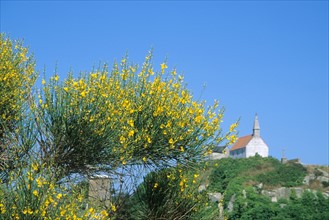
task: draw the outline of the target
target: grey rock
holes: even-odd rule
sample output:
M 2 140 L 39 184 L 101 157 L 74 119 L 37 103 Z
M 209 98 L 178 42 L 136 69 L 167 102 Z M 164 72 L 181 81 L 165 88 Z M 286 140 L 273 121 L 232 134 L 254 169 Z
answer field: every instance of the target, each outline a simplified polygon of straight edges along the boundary
M 329 182 L 329 177 L 324 176 L 321 176 L 317 177 L 317 181 L 318 180 L 321 182 Z
M 276 192 L 276 196 L 278 200 L 284 198 L 289 198 L 291 193 L 291 190 L 289 188 L 283 187 L 279 187 L 281 188 L 276 189 L 275 194 Z
M 222 196 L 222 194 L 220 193 L 215 193 L 217 192 L 213 193 L 210 193 L 208 194 L 209 198 L 212 202 L 219 202 L 221 200 Z
M 228 206 L 228 212 L 232 212 L 234 207 L 234 205 L 236 194 L 234 194 L 230 199 Z
M 329 173 L 321 169 L 318 169 L 318 171 L 322 172 L 323 176 L 328 177 L 329 177 Z
M 304 177 L 303 182 L 304 185 L 309 185 L 310 183 L 311 177 L 308 175 Z
M 316 190 L 304 189 L 299 187 L 289 188 L 285 187 L 281 187 L 276 189 L 270 190 L 263 190 L 262 189 L 261 194 L 266 196 L 270 198 L 272 202 L 276 202 L 280 199 L 289 199 L 291 195 L 292 191 L 294 191 L 296 195 L 297 198 L 301 198 L 304 191 L 309 191 L 315 194 L 316 194 L 317 191 Z M 325 197 L 329 198 L 329 190 L 328 192 L 324 192 L 322 193 Z
M 301 198 L 304 190 L 302 188 L 296 187 L 291 189 L 292 190 L 294 190 L 296 194 L 297 198 Z M 289 198 L 288 196 L 287 198 Z
M 219 202 L 218 206 L 219 212 L 219 220 L 224 220 L 225 218 L 224 214 L 224 210 L 223 205 L 222 206 Z
M 290 197 L 291 193 L 291 188 L 281 187 L 276 189 L 270 190 L 262 190 L 261 193 L 262 194 L 269 197 L 270 198 L 272 202 L 276 202 L 280 199 L 286 199 Z
M 202 191 L 206 190 L 206 186 L 203 184 L 198 187 L 198 192 L 202 192 Z
M 274 191 L 266 190 L 262 190 L 261 193 L 262 194 L 269 197 L 275 197 L 276 195 Z

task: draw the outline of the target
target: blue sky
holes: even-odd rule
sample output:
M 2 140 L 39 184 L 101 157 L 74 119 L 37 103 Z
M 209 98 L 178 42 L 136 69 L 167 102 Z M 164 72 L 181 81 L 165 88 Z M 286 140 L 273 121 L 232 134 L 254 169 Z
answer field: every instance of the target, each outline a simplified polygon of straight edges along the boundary
M 167 58 L 169 68 L 175 68 L 184 75 L 185 81 L 196 99 L 201 98 L 212 104 L 214 99 L 220 100 L 221 105 L 226 109 L 223 126 L 226 130 L 229 124 L 240 118 L 239 132 L 241 136 L 251 134 L 254 116 L 258 112 L 261 129 L 261 135 L 270 148 L 270 154 L 279 159 L 284 148 L 288 158 L 300 158 L 304 164 L 329 164 L 328 142 L 328 1 L 181 1 L 177 2 L 171 1 L 68 1 L 5 1 L 1 0 L 1 32 L 5 32 L 13 39 L 22 39 L 34 54 L 37 61 L 37 68 L 41 73 L 45 70 L 48 77 L 54 73 L 56 65 L 62 79 L 71 69 L 76 73 L 90 70 L 101 62 L 112 63 L 121 59 L 127 52 L 131 61 L 141 64 L 148 51 L 153 47 L 154 53 L 154 66 L 159 65 Z

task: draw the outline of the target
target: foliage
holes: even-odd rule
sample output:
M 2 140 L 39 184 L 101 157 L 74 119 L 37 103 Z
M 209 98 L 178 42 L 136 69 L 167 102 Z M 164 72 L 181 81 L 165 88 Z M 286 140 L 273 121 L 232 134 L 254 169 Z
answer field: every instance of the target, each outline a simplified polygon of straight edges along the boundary
M 53 170 L 43 164 L 39 164 L 37 161 L 29 160 L 32 162 L 23 167 L 15 167 L 18 168 L 10 173 L 10 180 L 8 183 L 0 185 L 0 219 L 67 219 L 106 219 L 109 214 L 108 214 L 106 210 L 99 210 L 98 208 L 86 206 L 87 202 L 83 195 L 78 189 L 72 185 L 62 186 L 55 182 Z
M 295 186 L 302 185 L 302 181 L 306 174 L 306 169 L 301 165 L 292 163 L 282 164 L 276 159 L 270 157 L 266 158 L 263 158 L 257 155 L 254 157 L 238 159 L 226 158 L 220 160 L 220 166 L 214 168 L 210 176 L 211 183 L 209 187 L 211 190 L 215 190 L 220 192 L 224 192 L 227 188 L 229 183 L 236 181 L 239 179 L 237 186 L 248 182 L 254 182 L 263 183 L 264 187 L 283 186 Z
M 217 161 L 207 161 L 196 166 L 192 169 L 182 169 L 178 167 L 150 173 L 144 180 L 133 197 L 129 202 L 131 208 L 129 218 L 146 219 L 218 219 L 220 214 L 218 207 L 222 206 L 225 209 L 223 215 L 229 219 L 281 219 L 296 219 L 294 218 L 303 219 L 301 212 L 296 214 L 293 210 L 297 210 L 305 205 L 310 207 L 321 202 L 322 206 L 321 210 L 326 209 L 328 200 L 321 195 L 308 199 L 295 197 L 288 200 L 281 200 L 277 203 L 271 202 L 271 200 L 257 191 L 256 186 L 262 181 L 265 187 L 277 187 L 301 184 L 300 180 L 305 176 L 306 170 L 301 166 L 297 164 L 281 164 L 277 159 L 271 158 L 264 158 L 257 156 L 241 159 L 224 158 Z M 181 190 L 184 185 L 184 177 L 186 182 L 190 181 L 193 176 L 193 172 L 202 173 L 199 180 L 196 185 L 188 184 L 188 188 L 183 188 L 184 194 Z M 223 196 L 222 200 L 217 203 L 211 202 L 207 196 L 212 192 L 220 192 Z M 319 214 L 317 209 L 305 211 L 311 216 L 315 218 Z M 199 192 L 198 187 L 202 184 L 210 183 L 205 191 Z M 228 211 L 229 202 L 233 202 L 233 209 Z M 286 207 L 280 207 L 280 203 L 286 205 Z M 186 197 L 185 190 L 190 196 Z M 326 216 L 325 211 L 321 216 Z M 190 209 L 194 207 L 198 209 Z M 272 176 L 272 178 L 266 178 Z
M 22 115 L 22 108 L 30 94 L 33 85 L 36 79 L 36 74 L 34 70 L 35 63 L 32 57 L 28 53 L 28 49 L 24 47 L 20 41 L 13 42 L 2 33 L 0 36 L 0 75 L 0 113 L 1 125 L 6 127 L 1 127 L 0 137 L 3 137 L 4 128 L 10 130 L 14 129 L 14 124 Z
M 211 146 L 216 145 L 224 139 L 234 141 L 236 137 L 232 131 L 223 136 L 220 127 L 224 111 L 218 108 L 218 103 L 208 108 L 204 107 L 204 102 L 193 101 L 191 93 L 184 86 L 182 77 L 177 75 L 175 69 L 166 75 L 166 63 L 161 64 L 160 72 L 154 72 L 151 60 L 152 55 L 149 53 L 140 71 L 136 65 L 128 65 L 127 58 L 123 59 L 120 65 L 115 63 L 110 73 L 107 66 L 86 75 L 82 75 L 76 79 L 71 75 L 61 83 L 57 74 L 53 76 L 49 82 L 43 81 L 44 86 L 39 98 L 36 117 L 44 133 L 40 137 L 42 144 L 41 148 L 45 161 L 52 157 L 56 166 L 65 168 L 65 174 L 88 171 L 88 166 L 97 167 L 97 170 L 112 171 L 120 167 L 127 165 L 143 164 L 148 166 L 163 167 L 199 161 L 203 156 L 211 152 Z
M 251 187 L 247 187 L 245 190 L 245 195 L 243 195 L 241 188 L 239 190 L 235 191 L 236 195 L 236 199 L 235 199 L 233 211 L 228 213 L 228 219 L 258 219 L 260 220 L 265 219 L 270 219 L 274 216 L 276 216 L 278 207 L 277 204 L 272 203 L 269 198 L 259 194 Z
M 284 186 L 297 186 L 302 185 L 302 180 L 306 174 L 306 170 L 302 165 L 290 163 L 286 164 L 281 164 L 277 159 L 271 158 L 263 158 L 258 156 L 248 158 L 238 159 L 225 158 L 211 163 L 212 170 L 209 179 L 209 191 L 216 191 L 224 194 L 224 204 L 226 216 L 230 219 L 327 219 L 329 214 L 327 210 L 329 210 L 329 199 L 324 197 L 320 191 L 316 194 L 307 191 L 303 193 L 302 198 L 298 198 L 296 193 L 292 192 L 289 200 L 281 200 L 276 203 L 272 202 L 269 198 L 261 194 L 256 187 L 259 183 L 263 183 L 263 187 L 270 188 Z M 233 211 L 228 212 L 228 206 L 233 197 Z
M 17 139 L 17 132 L 18 123 L 22 123 L 22 118 L 24 118 L 27 108 L 27 101 L 30 97 L 32 88 L 36 79 L 37 74 L 34 72 L 35 63 L 32 56 L 28 54 L 28 49 L 24 47 L 20 41 L 12 41 L 3 34 L 0 34 L 0 173 L 2 177 L 4 172 L 13 166 L 13 159 L 16 155 L 18 159 L 23 155 L 17 155 L 23 151 L 17 152 L 12 152 L 11 139 Z
M 245 176 L 249 177 L 253 175 L 253 171 L 258 172 L 261 170 L 265 170 L 269 167 L 277 166 L 276 160 L 274 160 L 271 158 L 263 158 L 259 156 L 257 156 L 250 158 L 238 159 L 228 158 L 224 158 L 219 161 L 214 162 L 215 165 L 209 178 L 210 182 L 209 189 L 214 191 L 223 192 L 227 189 L 228 185 L 234 178 L 243 179 L 242 181 L 246 181 Z M 237 184 L 243 184 L 241 182 Z
M 293 186 L 300 186 L 307 170 L 299 164 L 282 164 L 276 159 L 257 156 L 245 159 L 225 159 L 203 162 L 204 157 L 211 153 L 211 148 L 224 141 L 231 145 L 236 139 L 235 129 L 238 123 L 232 124 L 228 132 L 223 134 L 220 126 L 223 116 L 223 109 L 218 108 L 218 102 L 206 109 L 205 102 L 193 100 L 191 92 L 184 85 L 182 76 L 177 75 L 176 70 L 168 72 L 166 63 L 161 63 L 159 72 L 153 69 L 152 62 L 152 54 L 149 53 L 141 67 L 128 63 L 126 56 L 119 64 L 115 63 L 110 71 L 106 65 L 88 74 L 82 74 L 76 78 L 71 74 L 61 82 L 57 73 L 47 81 L 43 78 L 41 91 L 37 94 L 33 93 L 33 87 L 38 74 L 34 71 L 35 61 L 20 41 L 12 41 L 1 33 L 0 41 L 0 219 L 106 219 L 110 216 L 115 219 L 218 219 L 220 214 L 219 208 L 225 208 L 225 217 L 232 219 L 329 219 L 329 199 L 324 197 L 322 193 L 304 192 L 300 199 L 293 192 L 288 200 L 281 200 L 277 203 L 273 203 L 254 188 L 256 184 L 263 183 L 264 187 Z M 110 174 L 111 178 L 119 181 L 118 190 L 113 190 L 109 207 L 94 202 L 91 208 L 84 183 L 64 182 L 74 174 L 91 174 L 100 172 Z M 134 176 L 140 177 L 147 173 L 141 168 L 154 171 L 147 175 L 131 196 L 128 190 L 123 190 L 125 182 L 134 186 L 138 184 Z M 208 197 L 210 192 L 220 192 L 223 196 L 218 203 L 210 202 Z M 234 209 L 228 212 L 228 205 L 234 197 Z M 208 182 L 209 186 L 204 190 L 199 190 L 199 186 Z
M 202 182 L 202 174 L 200 177 L 201 170 L 195 170 L 187 169 L 180 166 L 173 168 L 169 168 L 150 173 L 145 178 L 143 183 L 139 187 L 135 193 L 133 198 L 138 204 L 137 206 L 133 206 L 131 210 L 131 216 L 134 216 L 134 219 L 212 219 L 215 215 L 218 216 L 217 205 L 208 203 L 208 196 L 205 190 L 200 192 L 199 193 L 198 188 Z
M 282 165 L 278 166 L 275 170 L 265 173 L 258 175 L 256 179 L 260 182 L 261 182 L 265 184 L 278 186 L 279 185 L 286 187 L 290 187 L 297 186 L 301 185 L 304 177 L 305 177 L 306 173 L 306 169 L 303 165 L 294 163 L 289 163 Z
M 101 210 L 100 207 L 88 207 L 88 202 L 84 192 L 77 187 L 74 182 L 63 185 L 56 181 L 56 171 L 48 164 L 40 163 L 40 157 L 37 153 L 36 147 L 36 131 L 33 122 L 30 117 L 17 121 L 15 134 L 10 136 L 8 144 L 10 146 L 11 166 L 9 170 L 7 165 L 4 171 L 5 175 L 0 181 L 0 219 L 93 219 L 107 219 L 108 215 L 114 213 L 108 213 L 106 209 Z
M 193 100 L 191 93 L 184 84 L 182 76 L 177 75 L 176 70 L 168 72 L 166 63 L 162 63 L 158 72 L 152 67 L 152 53 L 148 54 L 141 68 L 128 62 L 126 57 L 119 64 L 115 63 L 110 71 L 106 65 L 87 74 L 81 74 L 78 78 L 71 74 L 61 81 L 57 72 L 47 81 L 42 78 L 42 88 L 37 94 L 34 85 L 37 75 L 34 69 L 35 62 L 21 42 L 13 42 L 1 33 L 0 88 L 0 208 L 1 218 L 39 219 L 74 218 L 92 219 L 104 217 L 109 214 L 116 219 L 130 214 L 125 210 L 130 204 L 128 200 L 129 192 L 122 190 L 125 183 L 136 186 L 139 181 L 128 181 L 133 176 L 141 177 L 147 173 L 140 173 L 139 167 L 151 170 L 175 167 L 170 171 L 177 179 L 166 180 L 178 184 L 167 199 L 172 199 L 173 202 L 162 200 L 168 208 L 177 208 L 175 201 L 180 204 L 175 215 L 192 216 L 205 195 L 196 192 L 198 173 L 191 174 L 187 167 L 191 168 L 211 152 L 212 147 L 223 141 L 233 143 L 236 139 L 235 129 L 238 123 L 231 125 L 229 132 L 223 134 L 220 126 L 224 110 L 219 108 L 217 101 L 213 106 L 205 107 L 205 102 Z M 100 206 L 93 208 L 87 207 L 87 203 L 84 199 L 85 192 L 77 192 L 78 186 L 73 182 L 63 187 L 62 182 L 77 174 L 94 174 L 105 173 L 119 181 L 118 190 L 113 190 L 110 210 L 100 211 Z M 209 208 L 205 213 L 212 213 Z M 146 192 L 151 188 L 145 188 Z
M 316 220 L 325 219 L 329 219 L 329 199 L 324 197 L 321 192 L 313 193 L 314 192 L 305 191 L 301 198 L 297 198 L 293 200 L 289 200 L 286 205 L 282 208 L 280 208 L 278 214 L 271 219 L 318 219 Z

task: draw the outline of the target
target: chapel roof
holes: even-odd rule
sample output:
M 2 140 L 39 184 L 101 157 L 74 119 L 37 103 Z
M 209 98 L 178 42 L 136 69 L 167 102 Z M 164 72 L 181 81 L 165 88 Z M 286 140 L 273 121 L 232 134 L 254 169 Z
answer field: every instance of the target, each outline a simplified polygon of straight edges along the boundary
M 247 145 L 253 137 L 253 135 L 249 135 L 241 137 L 235 142 L 235 143 L 230 150 L 231 151 L 232 151 L 246 147 Z

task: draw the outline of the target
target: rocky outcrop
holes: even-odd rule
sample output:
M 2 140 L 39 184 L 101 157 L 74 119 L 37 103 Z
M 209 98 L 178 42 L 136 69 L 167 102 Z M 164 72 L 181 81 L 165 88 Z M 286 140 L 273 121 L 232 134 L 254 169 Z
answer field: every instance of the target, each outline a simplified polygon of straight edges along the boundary
M 315 175 L 313 174 L 309 174 L 308 176 L 307 174 L 303 180 L 303 184 L 308 185 L 309 185 L 312 180 L 316 179 Z
M 215 202 L 220 202 L 220 201 L 222 198 L 222 194 L 220 193 L 215 193 L 217 192 L 213 193 L 208 193 L 208 198 L 209 196 L 210 201 Z
M 221 201 L 223 199 L 223 195 L 220 193 L 214 192 L 216 193 L 208 193 L 209 200 L 212 202 L 218 202 L 219 215 L 218 219 L 220 220 L 224 220 L 225 219 L 224 216 L 224 208 Z
M 202 191 L 206 190 L 206 185 L 205 184 L 201 184 L 198 188 L 198 192 L 202 192 Z
M 301 197 L 304 191 L 310 191 L 316 194 L 316 190 L 309 189 L 305 189 L 305 188 L 309 188 L 308 185 L 311 188 L 312 183 L 317 182 L 317 183 L 322 185 L 322 187 L 326 187 L 329 186 L 329 173 L 317 167 L 312 169 L 308 168 L 308 171 L 309 169 L 308 175 L 306 175 L 303 181 L 304 186 L 298 187 L 282 187 L 270 190 L 264 190 L 263 188 L 263 184 L 261 183 L 255 186 L 254 187 L 255 190 L 266 196 L 270 197 L 272 202 L 276 202 L 281 199 L 289 199 L 291 195 L 292 191 L 294 191 L 298 199 L 299 198 Z M 329 196 L 329 191 L 325 192 L 322 192 L 323 195 L 328 198 Z
M 318 192 L 315 190 L 308 189 L 304 189 L 299 187 L 294 187 L 290 188 L 286 187 L 281 187 L 276 189 L 270 190 L 262 190 L 261 193 L 262 194 L 269 197 L 269 199 L 270 197 L 272 202 L 276 202 L 281 199 L 289 199 L 293 191 L 295 192 L 297 198 L 301 198 L 304 191 L 309 191 L 314 193 L 314 194 Z M 326 197 L 328 197 L 328 193 L 324 193 L 322 194 Z
M 312 172 L 305 176 L 304 181 L 303 179 L 303 184 L 308 185 L 315 181 L 319 181 L 320 185 L 321 183 L 323 187 L 325 187 L 329 186 L 329 173 L 319 168 L 315 168 Z
M 302 188 L 297 187 L 293 188 L 281 187 L 276 189 L 270 190 L 262 190 L 261 193 L 262 194 L 270 198 L 272 202 L 276 202 L 280 199 L 289 199 L 293 190 L 295 191 L 297 198 L 299 198 L 302 196 L 303 190 Z
M 281 199 L 290 199 L 293 193 L 294 193 L 297 198 L 301 198 L 304 192 L 307 191 L 311 192 L 315 194 L 318 193 L 318 189 L 320 188 L 324 197 L 329 198 L 329 173 L 325 171 L 321 167 L 317 166 L 304 166 L 307 168 L 308 172 L 303 181 L 303 185 L 296 187 L 280 187 L 272 189 L 264 189 L 264 184 L 259 182 L 254 185 L 254 189 L 257 193 L 261 194 L 270 198 L 272 202 L 277 202 Z M 220 193 L 216 192 L 211 192 L 213 193 L 208 193 L 208 197 L 211 202 L 217 202 L 219 211 L 219 220 L 224 219 L 224 210 L 221 201 L 224 195 Z M 236 199 L 236 194 L 231 196 L 229 201 L 227 205 L 227 211 L 232 212 L 234 208 L 234 204 Z M 203 184 L 199 186 L 199 192 L 203 191 L 207 189 L 207 184 Z M 245 200 L 248 196 L 247 192 L 244 188 L 242 191 L 242 195 Z M 282 209 L 287 204 L 279 204 Z M 247 206 L 247 202 L 245 205 Z
M 228 204 L 228 212 L 232 212 L 234 207 L 234 205 L 236 194 L 234 194 L 230 199 L 229 203 Z

